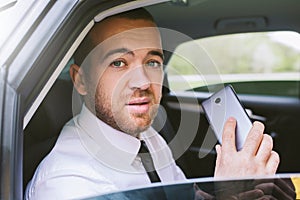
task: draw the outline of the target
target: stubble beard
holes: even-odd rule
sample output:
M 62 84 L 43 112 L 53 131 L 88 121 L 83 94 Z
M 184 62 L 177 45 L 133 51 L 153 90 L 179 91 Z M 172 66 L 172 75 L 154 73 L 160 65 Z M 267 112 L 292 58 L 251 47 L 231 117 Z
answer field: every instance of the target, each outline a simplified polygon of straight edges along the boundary
M 125 115 L 123 109 L 125 105 L 121 105 L 121 107 L 118 107 L 119 109 L 113 107 L 114 104 L 113 101 L 104 94 L 98 91 L 104 91 L 101 85 L 98 85 L 97 92 L 95 94 L 95 99 L 89 98 L 90 105 L 94 105 L 94 112 L 97 117 L 98 118 L 113 128 L 120 131 L 130 135 L 137 138 L 140 133 L 148 129 L 151 125 L 158 111 L 158 106 L 153 103 L 150 109 L 149 113 L 144 114 L 138 113 L 131 113 L 125 112 Z M 149 90 L 136 90 L 131 97 L 142 97 L 146 96 L 151 98 L 154 103 L 155 101 L 154 95 L 152 91 L 148 89 Z M 129 99 L 128 96 L 120 96 L 119 99 Z

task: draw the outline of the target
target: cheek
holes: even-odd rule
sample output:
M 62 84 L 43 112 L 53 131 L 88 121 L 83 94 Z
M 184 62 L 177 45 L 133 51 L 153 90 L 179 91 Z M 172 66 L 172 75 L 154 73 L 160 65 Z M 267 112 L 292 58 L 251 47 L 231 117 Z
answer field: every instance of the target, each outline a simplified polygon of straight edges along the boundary
M 108 79 L 103 78 L 98 81 L 97 91 L 97 95 L 100 96 L 105 96 L 108 100 L 112 99 L 112 97 L 114 89 L 114 85 L 112 85 L 111 81 Z
M 147 72 L 148 76 L 151 80 L 152 83 L 155 83 L 159 85 L 162 85 L 164 74 L 163 69 L 159 68 L 160 69 L 148 69 Z
M 105 74 L 105 72 L 99 81 L 98 86 L 98 91 L 96 92 L 104 94 L 106 98 L 106 100 L 108 100 L 112 102 L 115 102 L 120 100 L 120 94 L 121 96 L 122 92 L 124 89 L 122 86 L 122 80 L 120 80 L 120 77 L 113 76 L 113 74 Z
M 155 77 L 154 75 L 151 81 L 151 87 L 154 94 L 156 103 L 158 104 L 160 101 L 162 93 L 162 86 L 163 76 L 160 74 L 156 73 Z
M 155 103 L 159 104 L 161 98 L 162 92 L 162 86 L 157 84 L 153 84 L 152 88 L 155 98 L 156 103 L 155 101 Z

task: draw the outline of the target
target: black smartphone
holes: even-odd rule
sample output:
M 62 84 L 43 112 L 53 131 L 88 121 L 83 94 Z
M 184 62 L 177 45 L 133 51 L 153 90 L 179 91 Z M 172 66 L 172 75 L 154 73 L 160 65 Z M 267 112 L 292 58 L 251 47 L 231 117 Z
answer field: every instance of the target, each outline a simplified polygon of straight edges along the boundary
M 213 130 L 220 144 L 222 144 L 222 136 L 224 125 L 226 121 L 229 117 L 233 117 L 237 120 L 236 135 L 236 144 L 237 150 L 241 149 L 252 126 L 252 123 L 248 115 L 237 96 L 232 86 L 228 85 L 216 93 L 215 93 L 207 99 L 202 102 L 202 106 L 207 118 L 209 123 Z

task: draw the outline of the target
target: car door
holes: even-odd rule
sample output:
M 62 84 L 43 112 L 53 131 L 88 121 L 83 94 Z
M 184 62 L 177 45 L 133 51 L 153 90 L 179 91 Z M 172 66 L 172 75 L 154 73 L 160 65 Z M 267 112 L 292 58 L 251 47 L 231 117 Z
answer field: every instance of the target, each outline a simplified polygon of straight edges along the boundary
M 22 156 L 31 147 L 27 142 L 24 146 L 24 141 L 32 140 L 32 132 L 26 130 L 26 128 L 45 97 L 61 72 L 64 68 L 78 45 L 91 26 L 93 19 L 98 13 L 110 8 L 129 1 L 87 1 L 67 0 L 59 1 L 27 0 L 25 1 L 19 0 L 17 1 L 5 1 L 0 4 L 0 23 L 2 27 L 0 37 L 0 114 L 0 152 L 1 156 L 0 175 L 1 180 L 0 195 L 0 199 L 22 199 L 24 190 L 28 179 L 28 171 L 23 170 L 23 166 L 28 164 L 34 167 L 30 172 L 35 170 L 36 165 L 34 157 Z M 43 137 L 44 129 L 47 129 L 48 122 L 46 118 L 40 118 L 38 124 L 43 128 L 38 131 L 38 136 Z M 23 173 L 27 178 L 23 181 Z M 59 110 L 63 116 L 63 110 Z

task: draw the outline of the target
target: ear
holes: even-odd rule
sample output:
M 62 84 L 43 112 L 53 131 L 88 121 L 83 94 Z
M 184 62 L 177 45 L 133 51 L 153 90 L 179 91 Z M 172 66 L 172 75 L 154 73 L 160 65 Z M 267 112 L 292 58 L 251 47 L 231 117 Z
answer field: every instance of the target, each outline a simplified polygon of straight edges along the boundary
M 78 92 L 78 93 L 82 95 L 86 95 L 87 94 L 86 83 L 84 78 L 84 74 L 82 70 L 78 65 L 74 64 L 73 63 L 70 67 L 69 74 L 70 72 L 70 76 L 73 82 L 73 84 L 75 88 Z

